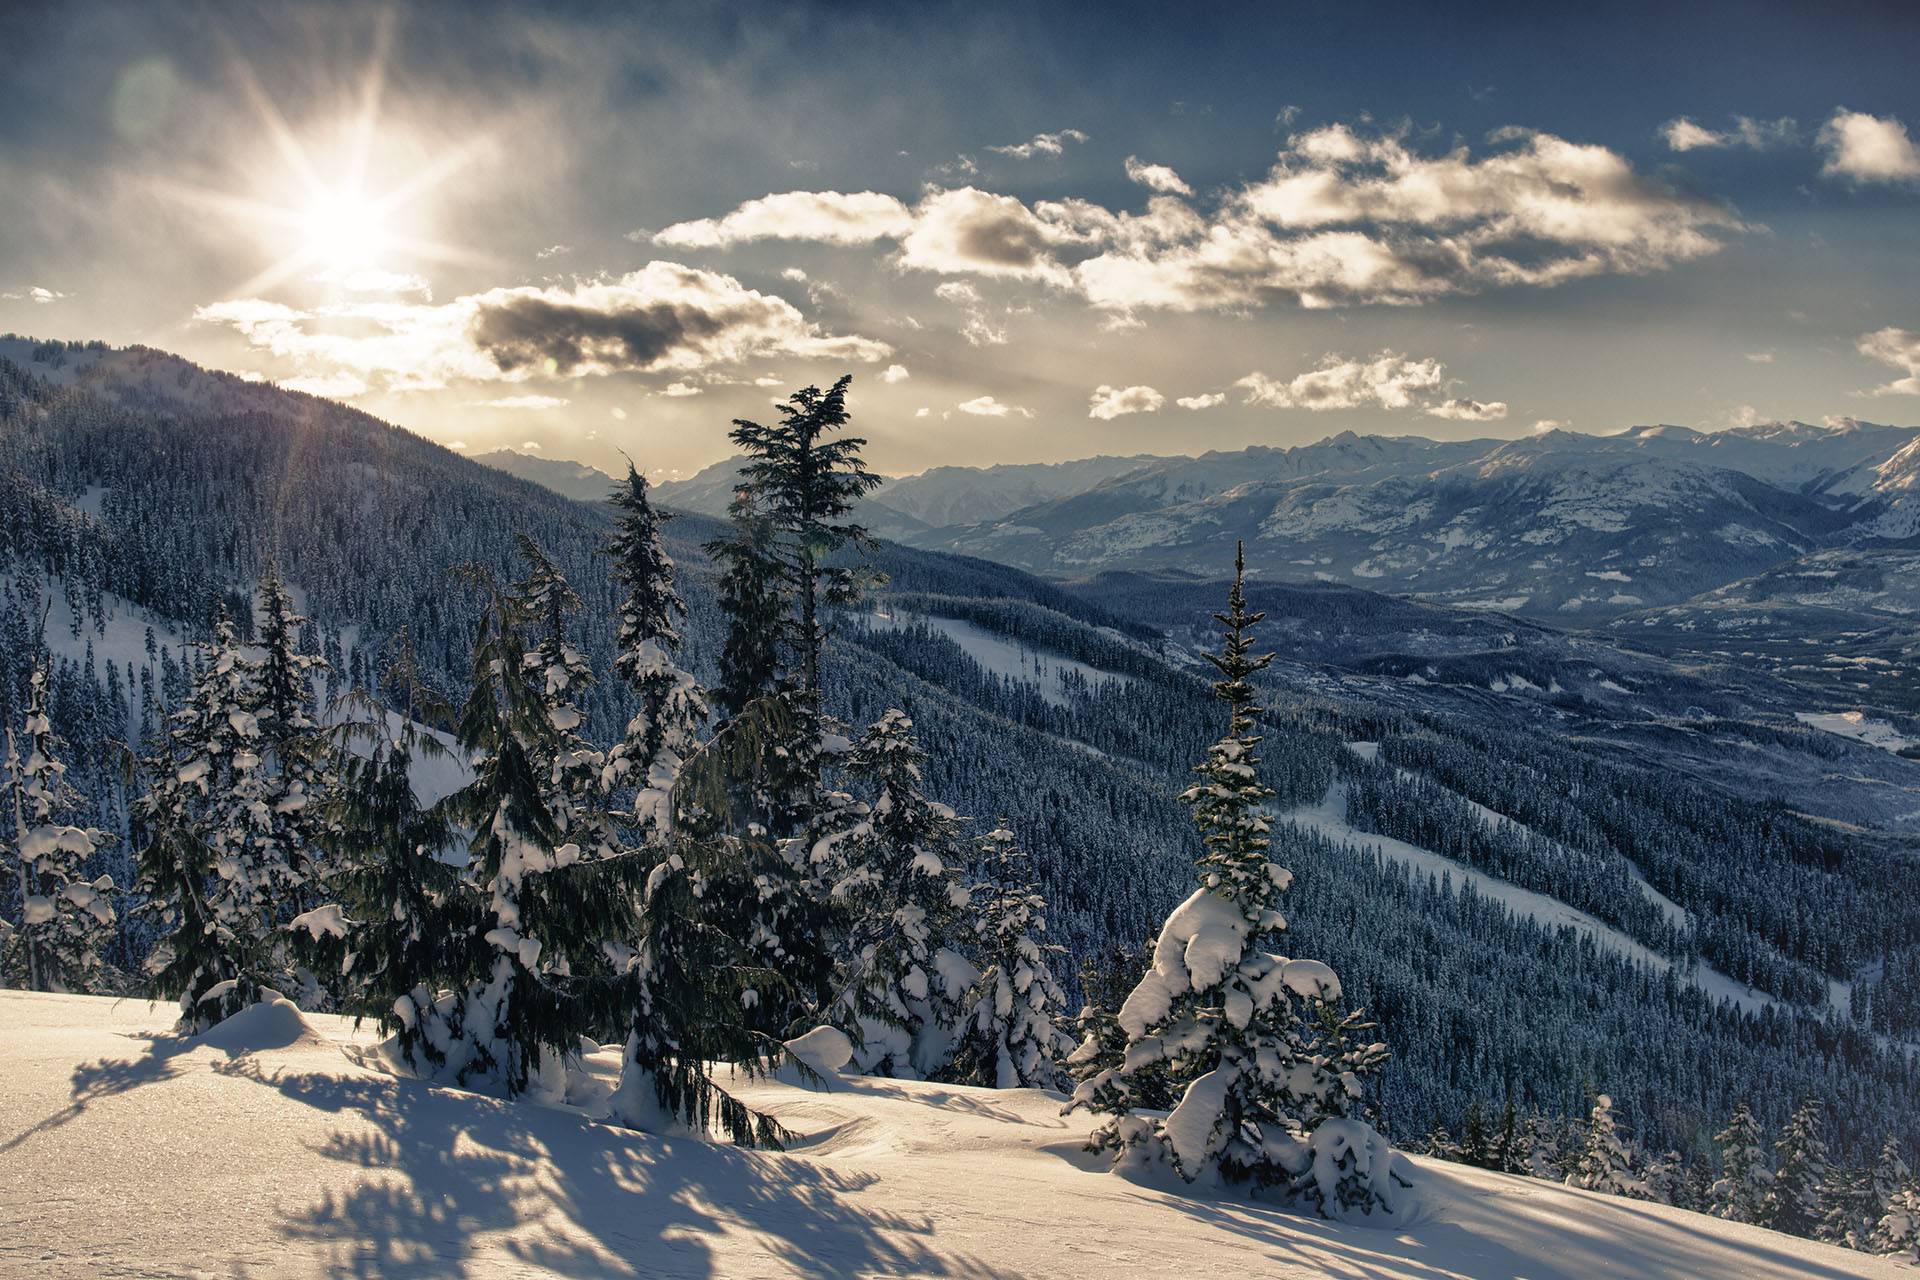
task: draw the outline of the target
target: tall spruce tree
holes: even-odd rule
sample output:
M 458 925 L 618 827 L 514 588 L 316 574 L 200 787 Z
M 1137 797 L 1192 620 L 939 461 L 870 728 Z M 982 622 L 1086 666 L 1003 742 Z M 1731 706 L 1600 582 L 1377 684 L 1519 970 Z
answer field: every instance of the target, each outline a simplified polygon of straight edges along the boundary
M 1243 553 L 1238 553 L 1227 613 L 1214 615 L 1224 628 L 1223 652 L 1208 657 L 1222 677 L 1213 687 L 1231 711 L 1228 732 L 1195 770 L 1203 780 L 1183 794 L 1202 833 L 1198 889 L 1169 916 L 1160 933 L 1151 967 L 1120 1011 L 1129 1046 L 1122 1067 L 1082 1080 L 1069 1107 L 1103 1105 L 1113 1116 L 1094 1136 L 1094 1147 L 1115 1149 L 1118 1164 L 1165 1161 L 1186 1180 L 1221 1180 L 1284 1187 L 1327 1216 L 1390 1210 L 1396 1194 L 1391 1147 L 1368 1124 L 1348 1113 L 1360 1090 L 1357 1067 L 1385 1056 L 1380 1045 L 1326 1045 L 1314 1024 L 1340 992 L 1338 979 L 1325 964 L 1278 955 L 1266 949 L 1287 925 L 1278 905 L 1292 873 L 1270 859 L 1270 821 L 1261 809 L 1274 793 L 1259 782 L 1254 676 L 1274 655 L 1253 656 L 1250 630 L 1264 615 L 1246 612 Z M 1135 1113 L 1126 1086 L 1131 1075 L 1163 1063 L 1185 1087 L 1179 1102 L 1164 1119 Z
M 0 851 L 10 854 L 18 880 L 20 918 L 13 923 L 0 917 L 0 980 L 32 991 L 83 992 L 98 990 L 115 916 L 109 896 L 114 888 L 110 875 L 88 876 L 85 863 L 113 841 L 109 833 L 65 821 L 76 809 L 81 797 L 67 781 L 47 707 L 47 664 L 44 659 L 31 672 L 20 738 L 7 726 L 5 775 L 0 784 Z
M 448 1052 L 458 1035 L 459 1001 L 454 994 L 484 976 L 493 948 L 483 937 L 490 922 L 484 903 L 449 858 L 458 838 L 441 807 L 421 804 L 412 779 L 415 763 L 452 755 L 431 730 L 452 724 L 452 709 L 423 683 L 405 632 L 401 632 L 385 686 L 395 708 L 360 691 L 347 697 L 350 717 L 336 733 L 344 749 L 340 784 L 329 797 L 327 835 L 334 873 L 329 883 L 330 903 L 295 918 L 321 955 L 334 956 L 346 983 L 345 1011 L 377 1019 L 382 1029 L 394 1034 L 398 1058 L 417 1074 L 430 1077 L 446 1069 Z
M 1645 1199 L 1651 1198 L 1638 1167 L 1644 1163 L 1631 1139 L 1620 1129 L 1610 1095 L 1601 1093 L 1593 1095 L 1586 1123 L 1583 1128 L 1579 1153 L 1566 1180 L 1568 1185 L 1609 1194 Z
M 951 1075 L 959 1081 L 1001 1088 L 1059 1088 L 1063 1077 L 1062 1064 L 1075 1047 L 1065 1028 L 1066 1002 L 1050 967 L 1050 957 L 1065 953 L 1063 948 L 1043 942 L 1045 903 L 1010 830 L 1002 826 L 987 834 L 979 846 L 971 892 L 979 955 L 985 971 L 969 997 L 962 1038 Z
M 1726 1128 L 1713 1139 L 1720 1153 L 1721 1176 L 1711 1187 L 1709 1211 L 1715 1216 L 1736 1222 L 1755 1223 L 1760 1221 L 1762 1206 L 1773 1181 L 1773 1175 L 1768 1166 L 1761 1127 L 1743 1099 L 1737 1106 Z
M 148 790 L 133 804 L 135 815 L 151 836 L 139 855 L 140 883 L 147 896 L 145 908 L 164 936 L 147 961 L 161 991 L 179 996 L 184 1030 L 201 1031 L 277 991 L 289 989 L 296 978 L 287 930 L 308 881 L 307 852 L 277 806 L 285 797 L 261 731 L 262 693 L 259 663 L 248 655 L 222 609 L 216 612 L 211 640 L 197 645 L 197 669 L 188 701 L 170 716 L 166 739 L 143 764 Z
M 946 1067 L 954 1050 L 967 994 L 981 975 L 962 953 L 967 945 L 969 894 L 960 877 L 959 820 L 951 809 L 921 792 L 925 754 L 913 737 L 911 719 L 891 708 L 866 730 L 850 755 L 848 771 L 867 785 L 868 797 L 839 811 L 812 845 L 811 856 L 832 901 L 847 913 L 836 997 L 826 1016 L 852 1035 L 857 1047 L 854 1061 L 863 1073 L 928 1078 Z
M 1816 1236 L 1826 1216 L 1826 1191 L 1833 1174 L 1832 1161 L 1822 1133 L 1824 1107 L 1817 1097 L 1807 1096 L 1793 1113 L 1775 1146 L 1777 1170 L 1759 1207 L 1758 1223 L 1778 1231 L 1808 1237 Z
M 694 678 L 676 663 L 681 640 L 676 626 L 687 610 L 674 585 L 674 565 L 661 546 L 658 534 L 662 518 L 647 498 L 647 482 L 630 463 L 626 484 L 608 500 L 618 513 L 615 528 L 602 551 L 611 558 L 613 577 L 628 590 L 616 638 L 615 672 L 632 687 L 639 704 L 620 741 L 608 755 L 601 783 L 609 789 L 632 788 L 635 796 L 628 812 L 637 837 L 644 842 L 665 837 L 675 822 L 671 801 L 683 761 L 697 748 L 699 729 L 709 715 L 705 695 Z
M 458 718 L 458 741 L 472 763 L 473 781 L 447 799 L 448 817 L 469 832 L 470 873 L 484 897 L 491 927 L 483 935 L 492 953 L 484 977 L 469 982 L 456 1021 L 460 1050 L 448 1063 L 458 1080 L 494 1082 L 508 1093 L 555 1097 L 565 1092 L 564 1062 L 582 1032 L 614 1024 L 620 1015 L 617 977 L 601 960 L 607 942 L 634 936 L 633 895 L 645 870 L 636 858 L 586 858 L 570 827 L 570 793 L 557 786 L 583 749 L 573 745 L 578 715 L 561 699 L 578 678 L 563 644 L 550 653 L 527 644 L 527 627 L 567 594 L 540 566 L 520 592 L 506 593 L 477 565 L 462 573 L 485 597 L 474 645 L 472 690 Z

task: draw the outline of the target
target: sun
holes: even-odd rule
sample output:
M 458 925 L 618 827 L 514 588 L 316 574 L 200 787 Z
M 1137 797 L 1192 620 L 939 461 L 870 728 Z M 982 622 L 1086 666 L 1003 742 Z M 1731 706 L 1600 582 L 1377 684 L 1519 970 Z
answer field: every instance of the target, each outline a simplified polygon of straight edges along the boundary
M 492 146 L 484 135 L 425 154 L 416 150 L 403 178 L 379 189 L 369 189 L 375 154 L 394 141 L 383 124 L 381 108 L 391 16 L 381 24 L 356 99 L 334 118 L 322 117 L 296 133 L 249 68 L 235 55 L 235 70 L 280 161 L 280 179 L 269 190 L 253 197 L 156 179 L 153 185 L 161 194 L 221 214 L 257 234 L 275 259 L 233 291 L 238 297 L 263 291 L 288 281 L 305 278 L 335 283 L 357 273 L 390 271 L 418 261 L 477 263 L 491 260 L 486 255 L 402 231 L 406 211 Z M 335 140 L 333 145 L 314 145 L 322 137 Z
M 300 256 L 329 272 L 345 272 L 382 265 L 383 257 L 396 247 L 380 202 L 369 200 L 353 188 L 323 194 L 300 216 L 298 229 L 305 237 Z

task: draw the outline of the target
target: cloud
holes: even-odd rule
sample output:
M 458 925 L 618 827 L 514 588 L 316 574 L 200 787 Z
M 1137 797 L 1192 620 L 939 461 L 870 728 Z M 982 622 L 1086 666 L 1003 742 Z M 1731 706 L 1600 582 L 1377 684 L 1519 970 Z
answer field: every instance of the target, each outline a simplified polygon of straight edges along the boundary
M 1190 397 L 1182 397 L 1176 400 L 1176 404 L 1182 408 L 1193 411 L 1205 410 L 1225 403 L 1227 396 L 1225 392 L 1214 392 Z
M 1895 117 L 1879 118 L 1868 114 L 1840 109 L 1822 129 L 1817 140 L 1827 157 L 1820 176 L 1843 179 L 1858 184 L 1873 182 L 1906 182 L 1920 180 L 1920 151 L 1909 136 L 1905 125 Z
M 560 407 L 570 403 L 569 399 L 543 395 L 516 395 L 475 403 L 475 407 L 482 407 L 512 410 L 531 410 L 538 411 Z
M 1506 418 L 1509 406 L 1503 402 L 1482 403 L 1465 397 L 1458 397 L 1440 403 L 1428 406 L 1425 412 L 1430 416 L 1446 419 L 1465 421 L 1491 421 Z
M 1131 162 L 1129 174 L 1157 189 L 1143 213 L 1114 211 L 1078 197 L 1033 203 L 969 186 L 930 192 L 914 207 L 877 193 L 789 193 L 750 202 L 721 218 L 678 224 L 657 235 L 660 242 L 713 248 L 764 236 L 855 244 L 897 240 L 895 266 L 942 275 L 996 277 L 1046 283 L 1107 312 L 1232 310 L 1288 302 L 1307 308 L 1365 305 L 1416 305 L 1441 297 L 1509 287 L 1550 287 L 1596 275 L 1653 273 L 1721 250 L 1727 237 L 1750 229 L 1724 205 L 1641 175 L 1616 151 L 1523 129 L 1500 129 L 1480 155 L 1463 146 L 1438 156 L 1417 151 L 1401 135 L 1364 132 L 1338 125 L 1291 136 L 1266 176 L 1198 202 L 1170 169 Z
M 1508 129 L 1493 137 L 1500 150 L 1477 158 L 1464 147 L 1437 157 L 1418 154 L 1396 136 L 1365 136 L 1341 125 L 1293 136 L 1267 177 L 1230 194 L 1212 216 L 1181 228 L 1163 208 L 1155 224 L 1124 226 L 1134 235 L 1074 267 L 1076 283 L 1093 305 L 1114 308 L 1225 309 L 1289 300 L 1308 308 L 1376 303 L 1409 305 L 1446 295 L 1521 285 L 1547 287 L 1594 275 L 1645 273 L 1718 251 L 1723 233 L 1745 229 L 1730 210 L 1638 175 L 1624 158 L 1604 147 L 1571 143 L 1548 134 Z
M 1739 147 L 1760 150 L 1797 141 L 1799 136 L 1795 119 L 1785 117 L 1772 121 L 1761 121 L 1745 116 L 1735 116 L 1734 128 L 1717 132 L 1695 123 L 1687 117 L 1679 117 L 1661 126 L 1658 132 L 1672 150 L 1680 152 L 1706 148 L 1728 148 Z
M 280 380 L 275 384 L 282 389 L 329 399 L 348 399 L 365 393 L 368 388 L 365 379 L 349 371 L 337 371 L 325 374 L 297 376 Z
M 1530 429 L 1534 435 L 1542 435 L 1566 428 L 1569 424 L 1561 420 L 1551 419 L 1540 419 L 1535 421 Z
M 1774 353 L 1770 351 L 1764 352 L 1754 352 L 1744 353 L 1744 357 L 1748 362 L 1759 364 L 1773 363 L 1775 359 Z
M 673 381 L 661 390 L 660 394 L 665 397 L 672 398 L 684 398 L 697 396 L 703 394 L 703 388 L 684 381 Z
M 261 299 L 233 299 L 197 309 L 195 319 L 232 326 L 254 345 L 297 363 L 300 377 L 332 377 L 349 373 L 389 391 L 436 389 L 454 381 L 521 381 L 534 376 L 604 375 L 619 372 L 688 372 L 776 356 L 838 361 L 879 361 L 892 353 L 886 344 L 861 337 L 826 335 L 787 301 L 746 288 L 732 277 L 658 260 L 619 278 L 559 288 L 498 288 L 440 304 L 351 299 L 306 312 Z
M 41 286 L 30 286 L 23 289 L 0 293 L 0 299 L 20 301 L 30 301 L 37 304 L 45 304 L 69 298 L 71 294 L 51 290 Z
M 898 383 L 909 378 L 910 374 L 905 366 L 898 364 L 891 364 L 884 372 L 879 375 L 881 381 L 888 384 Z
M 1077 239 L 1075 232 L 1043 218 L 1015 197 L 992 194 L 970 186 L 932 194 L 916 210 L 914 227 L 901 243 L 900 262 L 905 267 L 942 274 L 960 273 L 1041 280 L 1066 285 L 1071 281 L 1066 269 L 1053 257 L 1053 250 Z
M 1089 418 L 1109 421 L 1123 415 L 1158 412 L 1164 406 L 1165 396 L 1153 387 L 1145 385 L 1130 386 L 1123 389 L 1103 384 L 1090 395 Z
M 540 249 L 536 251 L 536 259 L 547 259 L 566 254 L 571 252 L 571 246 L 563 243 L 556 243 Z
M 1128 156 L 1124 164 L 1127 178 L 1158 192 L 1188 196 L 1194 195 L 1192 188 L 1180 178 L 1176 171 L 1168 166 L 1144 163 L 1134 156 Z
M 1257 371 L 1232 384 L 1245 392 L 1245 402 L 1280 408 L 1302 408 L 1315 411 L 1350 409 L 1371 405 L 1387 409 L 1403 409 L 1412 405 L 1416 393 L 1436 390 L 1445 384 L 1444 366 L 1437 360 L 1411 360 L 1385 349 L 1367 361 L 1353 360 L 1337 354 L 1328 354 L 1317 368 L 1283 383 Z
M 1861 336 L 1856 349 L 1862 354 L 1905 371 L 1907 376 L 1874 389 L 1872 394 L 1877 396 L 1899 394 L 1920 395 L 1920 332 L 1890 327 Z
M 870 191 L 852 193 L 799 191 L 774 194 L 748 202 L 720 219 L 706 219 L 676 224 L 651 236 L 654 244 L 700 248 L 725 247 L 744 242 L 773 238 L 851 245 L 902 237 L 913 228 L 913 213 L 898 198 Z
M 1011 416 L 1034 417 L 1034 413 L 1030 409 L 1002 404 L 990 395 L 984 395 L 962 403 L 955 406 L 960 412 L 972 415 L 996 418 L 1005 418 Z
M 986 150 L 1021 159 L 1027 159 L 1039 155 L 1059 156 L 1063 154 L 1065 143 L 1069 141 L 1080 143 L 1088 142 L 1088 135 L 1078 129 L 1067 129 L 1056 133 L 1040 133 L 1026 143 L 1010 145 L 988 146 Z

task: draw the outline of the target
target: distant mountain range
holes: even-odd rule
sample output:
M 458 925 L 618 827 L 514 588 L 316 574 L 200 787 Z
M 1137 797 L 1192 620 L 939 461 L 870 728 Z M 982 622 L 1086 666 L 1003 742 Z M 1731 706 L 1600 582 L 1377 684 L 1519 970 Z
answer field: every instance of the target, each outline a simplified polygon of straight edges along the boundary
M 1830 427 L 1778 422 L 1710 434 L 1665 424 L 1601 436 L 1555 430 L 1523 439 L 1438 442 L 1421 438 L 1338 435 L 1304 447 L 1211 452 L 1196 458 L 1142 456 L 988 468 L 946 467 L 882 484 L 859 514 L 876 533 L 914 546 L 975 556 L 1046 574 L 1076 576 L 1104 569 L 1176 569 L 1215 575 L 1231 563 L 1235 541 L 1244 541 L 1251 570 L 1274 579 L 1345 582 L 1427 599 L 1590 625 L 1639 609 L 1682 603 L 1811 553 L 1843 547 L 1865 554 L 1909 545 L 1920 532 L 1920 430 L 1846 420 Z M 731 460 L 657 490 L 661 503 L 720 515 L 731 498 L 736 462 Z

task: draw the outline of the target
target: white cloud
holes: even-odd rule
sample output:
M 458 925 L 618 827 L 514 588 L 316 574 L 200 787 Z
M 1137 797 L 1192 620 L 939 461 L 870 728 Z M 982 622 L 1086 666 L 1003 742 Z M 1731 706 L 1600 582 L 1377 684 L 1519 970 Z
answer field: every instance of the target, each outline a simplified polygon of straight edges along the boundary
M 917 208 L 915 225 L 902 242 L 899 261 L 906 267 L 943 274 L 963 273 L 1047 281 L 1065 286 L 1071 282 L 1067 271 L 1053 256 L 1053 250 L 1076 239 L 1073 231 L 1051 224 L 1015 197 L 992 194 L 970 186 L 932 194 Z
M 805 283 L 809 278 L 805 270 L 796 266 L 790 266 L 782 269 L 780 276 L 784 279 L 797 283 Z
M 1256 371 L 1232 384 L 1245 392 L 1245 403 L 1282 408 L 1301 408 L 1316 411 L 1356 408 L 1373 404 L 1384 409 L 1403 409 L 1412 405 L 1416 393 L 1436 390 L 1445 384 L 1444 366 L 1437 360 L 1411 360 L 1385 349 L 1367 361 L 1353 360 L 1337 354 L 1326 355 L 1318 367 L 1283 383 Z
M 1561 420 L 1549 419 L 1539 419 L 1532 425 L 1531 430 L 1533 434 L 1542 435 L 1558 430 L 1565 429 L 1569 424 Z
M 719 220 L 705 219 L 673 225 L 651 236 L 654 243 L 681 247 L 727 247 L 738 243 L 771 238 L 814 241 L 850 245 L 905 236 L 913 225 L 913 215 L 906 205 L 894 197 L 870 191 L 853 193 L 795 192 L 773 194 L 748 202 Z
M 1742 116 L 1734 116 L 1735 126 L 1725 131 L 1715 131 L 1700 125 L 1685 117 L 1676 118 L 1661 126 L 1658 132 L 1672 150 L 1682 152 L 1698 149 L 1743 147 L 1758 150 L 1794 142 L 1798 139 L 1796 121 L 1788 116 L 1769 122 Z
M 1196 396 L 1182 397 L 1176 400 L 1176 404 L 1182 408 L 1193 411 L 1205 410 L 1225 403 L 1227 396 L 1225 392 L 1212 392 Z
M 1821 130 L 1818 140 L 1827 157 L 1820 175 L 1844 179 L 1854 183 L 1920 181 L 1920 151 L 1909 136 L 1905 125 L 1895 117 L 1879 118 L 1869 114 L 1839 109 Z
M 1035 417 L 1031 409 L 999 403 L 992 395 L 984 395 L 962 403 L 955 406 L 960 412 L 972 415 L 996 418 L 1005 418 L 1010 416 Z
M 931 412 L 928 407 L 920 407 L 915 412 L 914 416 L 917 418 L 927 418 Z
M 569 403 L 569 399 L 543 395 L 516 395 L 477 403 L 475 407 L 483 407 L 513 410 L 545 410 L 560 407 Z
M 1308 308 L 1374 304 L 1415 305 L 1440 297 L 1514 286 L 1548 287 L 1596 275 L 1649 273 L 1713 253 L 1748 226 L 1723 205 L 1643 176 L 1615 151 L 1522 129 L 1498 130 L 1480 155 L 1463 146 L 1437 157 L 1415 150 L 1404 137 L 1333 126 L 1291 136 L 1267 176 L 1198 205 L 1171 169 L 1131 162 L 1129 173 L 1157 189 L 1143 214 L 1115 211 L 1078 198 L 1033 203 L 969 186 L 930 192 L 914 207 L 877 193 L 790 193 L 750 202 L 724 217 L 671 226 L 657 238 L 666 243 L 713 246 L 772 236 L 850 244 L 899 240 L 896 265 L 937 274 L 1029 280 L 1076 292 L 1102 311 L 1236 309 L 1289 301 Z
M 532 440 L 526 440 L 521 443 L 520 449 L 524 451 L 539 451 L 542 447 L 539 442 Z
M 1176 171 L 1169 166 L 1145 163 L 1134 156 L 1127 156 L 1125 163 L 1125 171 L 1129 179 L 1158 192 L 1188 196 L 1194 195 L 1192 188 L 1180 178 Z
M 571 252 L 571 246 L 561 243 L 557 243 L 545 247 L 536 251 L 536 258 L 543 260 L 566 254 Z
M 1138 385 L 1120 388 L 1102 384 L 1090 396 L 1089 418 L 1109 421 L 1123 415 L 1158 412 L 1164 405 L 1166 397 L 1152 386 Z
M 1020 144 L 988 146 L 986 150 L 1022 159 L 1031 158 L 1036 155 L 1058 156 L 1064 153 L 1064 144 L 1069 141 L 1080 143 L 1088 142 L 1088 135 L 1078 129 L 1068 129 L 1055 133 L 1039 133 L 1028 142 Z
M 456 451 L 468 449 L 470 446 L 468 442 L 463 440 L 448 441 L 446 447 Z
M 71 297 L 72 295 L 56 291 L 40 286 L 30 286 L 23 289 L 0 293 L 0 299 L 20 301 L 30 301 L 37 304 L 45 304 Z
M 898 364 L 892 364 L 884 372 L 879 375 L 881 381 L 888 384 L 898 383 L 909 378 L 910 374 L 905 366 Z
M 982 298 L 977 288 L 971 283 L 964 281 L 945 281 L 934 288 L 935 295 L 944 301 L 963 306 L 979 306 L 982 302 Z
M 1426 412 L 1429 416 L 1460 421 L 1491 421 L 1506 418 L 1509 406 L 1503 402 L 1479 402 L 1463 396 L 1427 406 Z
M 892 354 L 887 344 L 860 337 L 825 334 L 784 299 L 750 290 L 731 277 L 658 260 L 624 276 L 565 288 L 498 288 L 440 304 L 353 299 L 306 311 L 259 299 L 233 299 L 197 309 L 196 319 L 232 326 L 252 344 L 296 363 L 301 378 L 335 378 L 350 374 L 384 390 L 436 389 L 456 380 L 517 382 L 538 376 L 601 375 L 624 371 L 682 373 L 780 355 L 818 360 L 875 362 Z
M 697 396 L 703 394 L 703 388 L 684 381 L 673 381 L 661 390 L 660 395 L 670 398 L 685 398 Z
M 1744 353 L 1744 358 L 1751 363 L 1762 364 L 1774 363 L 1775 357 L 1774 352 L 1768 351 L 1766 352 L 1754 352 Z
M 1873 395 L 1911 394 L 1920 396 L 1920 332 L 1890 327 L 1861 336 L 1856 349 L 1862 354 L 1905 371 L 1907 376 L 1874 389 Z

